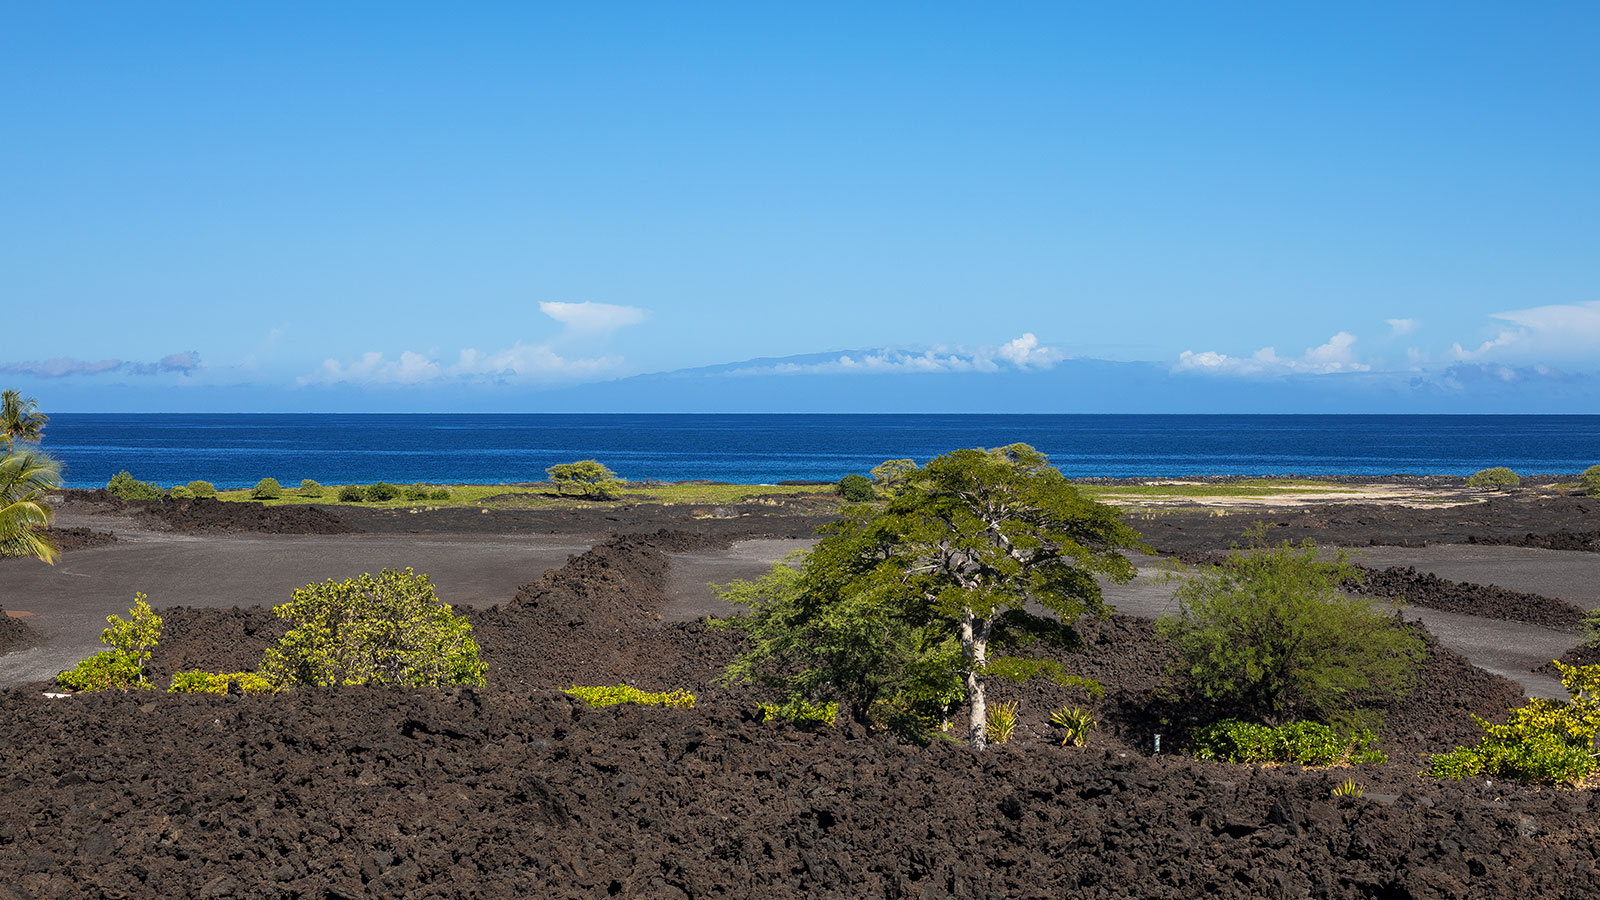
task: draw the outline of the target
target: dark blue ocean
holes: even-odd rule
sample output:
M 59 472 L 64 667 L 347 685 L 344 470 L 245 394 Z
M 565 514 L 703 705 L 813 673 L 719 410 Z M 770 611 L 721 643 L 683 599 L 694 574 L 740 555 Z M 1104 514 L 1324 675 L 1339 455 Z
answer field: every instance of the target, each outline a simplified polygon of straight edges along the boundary
M 1600 460 L 1600 416 L 1104 415 L 674 415 L 592 414 L 405 415 L 243 414 L 56 414 L 45 430 L 44 448 L 63 462 L 68 487 L 102 487 L 119 469 L 165 486 L 202 478 L 222 487 L 246 487 L 269 475 L 288 485 L 307 477 L 329 484 L 360 482 L 494 483 L 539 480 L 551 464 L 596 457 L 630 480 L 699 478 L 740 483 L 766 483 L 790 479 L 836 479 L 891 458 L 910 457 L 920 462 L 953 448 L 1028 443 L 1045 452 L 1067 476 L 1166 476 L 1224 474 L 1465 474 L 1497 464 L 1525 473 L 1575 473 Z

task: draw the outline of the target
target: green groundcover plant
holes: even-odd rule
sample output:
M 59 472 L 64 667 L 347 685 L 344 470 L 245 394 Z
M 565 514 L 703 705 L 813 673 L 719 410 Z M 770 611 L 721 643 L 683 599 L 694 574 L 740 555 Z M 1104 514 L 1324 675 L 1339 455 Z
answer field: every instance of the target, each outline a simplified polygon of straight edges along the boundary
M 1382 763 L 1387 761 L 1386 755 L 1372 748 L 1378 737 L 1371 731 L 1342 731 L 1320 723 L 1305 721 L 1292 722 L 1275 727 L 1230 718 L 1198 729 L 1192 740 L 1194 755 L 1200 759 L 1247 763 L 1296 763 L 1313 766 L 1329 766 L 1339 763 Z
M 628 685 L 610 686 L 575 686 L 565 689 L 565 693 L 577 697 L 591 706 L 600 707 L 622 704 L 638 704 L 687 709 L 694 707 L 696 698 L 693 694 L 681 689 L 668 692 L 647 692 Z
M 1600 727 L 1600 665 L 1571 666 L 1555 662 L 1571 700 L 1563 701 L 1537 697 L 1522 707 L 1511 710 L 1506 724 L 1494 725 L 1474 715 L 1473 719 L 1485 733 L 1478 745 L 1432 756 L 1426 774 L 1455 779 L 1478 776 L 1512 779 L 1520 782 L 1553 784 L 1580 781 L 1600 771 L 1600 752 L 1596 752 L 1595 739 Z

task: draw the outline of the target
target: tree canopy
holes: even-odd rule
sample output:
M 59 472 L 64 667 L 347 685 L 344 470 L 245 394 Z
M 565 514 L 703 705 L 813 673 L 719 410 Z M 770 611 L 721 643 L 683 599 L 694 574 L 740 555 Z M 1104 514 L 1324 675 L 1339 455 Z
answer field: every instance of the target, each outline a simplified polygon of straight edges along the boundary
M 882 509 L 854 508 L 842 520 L 824 528 L 822 540 L 797 568 L 780 566 L 758 582 L 737 582 L 724 589 L 725 598 L 750 605 L 750 614 L 734 621 L 751 633 L 750 650 L 729 667 L 729 680 L 761 683 L 786 703 L 842 701 L 857 719 L 921 732 L 947 719 L 965 701 L 971 743 L 985 746 L 986 679 L 991 675 L 1019 680 L 1042 675 L 1073 684 L 1057 663 L 1025 654 L 1033 641 L 1072 646 L 1080 643 L 1072 624 L 1082 615 L 1108 616 L 1097 576 L 1124 583 L 1134 575 L 1133 566 L 1120 550 L 1139 547 L 1137 536 L 1111 508 L 1085 498 L 1033 447 L 1015 443 L 1005 448 L 955 450 L 907 471 L 901 492 Z
M 38 440 L 49 417 L 37 411 L 36 399 L 22 397 L 17 390 L 4 390 L 0 395 L 0 434 L 4 434 L 8 453 L 12 450 L 17 439 L 30 440 Z
M 580 495 L 590 499 L 613 499 L 622 485 L 614 472 L 597 460 L 589 459 L 570 463 L 553 465 L 546 470 L 548 476 L 556 485 L 559 492 L 565 494 L 569 487 L 577 491 Z

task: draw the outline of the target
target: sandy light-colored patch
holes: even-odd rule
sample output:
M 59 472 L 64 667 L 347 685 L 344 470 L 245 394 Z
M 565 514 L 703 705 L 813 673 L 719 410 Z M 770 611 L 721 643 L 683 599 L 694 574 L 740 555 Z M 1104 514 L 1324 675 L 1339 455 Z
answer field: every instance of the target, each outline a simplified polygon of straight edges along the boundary
M 1134 486 L 1138 491 L 1115 487 L 1091 489 L 1096 499 L 1110 505 L 1134 508 L 1167 508 L 1198 507 L 1226 510 L 1286 509 L 1345 504 L 1392 505 L 1419 508 L 1450 507 L 1481 503 L 1491 495 L 1479 489 L 1385 483 L 1347 484 L 1315 483 L 1278 485 L 1247 482 L 1222 484 L 1177 480 L 1153 480 Z M 1161 491 L 1162 487 L 1171 487 L 1171 492 Z

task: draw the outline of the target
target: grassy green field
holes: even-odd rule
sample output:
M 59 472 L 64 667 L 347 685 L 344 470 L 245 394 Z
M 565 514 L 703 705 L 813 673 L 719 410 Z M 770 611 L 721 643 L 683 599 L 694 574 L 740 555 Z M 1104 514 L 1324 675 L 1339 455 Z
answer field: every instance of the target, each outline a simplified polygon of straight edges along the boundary
M 301 497 L 298 487 L 286 485 L 282 499 L 261 501 L 269 505 L 312 504 L 382 508 L 468 507 L 479 508 L 553 508 L 590 506 L 595 503 L 574 495 L 558 496 L 553 483 L 498 485 L 426 484 L 429 490 L 447 488 L 452 496 L 446 500 L 410 500 L 403 497 L 381 502 L 339 501 L 340 485 L 324 485 L 321 497 Z M 837 498 L 832 485 L 787 486 L 674 483 L 625 483 L 616 502 L 673 505 L 715 505 L 739 502 L 776 503 L 799 494 L 822 500 Z M 251 489 L 219 491 L 217 498 L 226 501 L 250 501 Z M 403 492 L 410 485 L 399 485 Z

